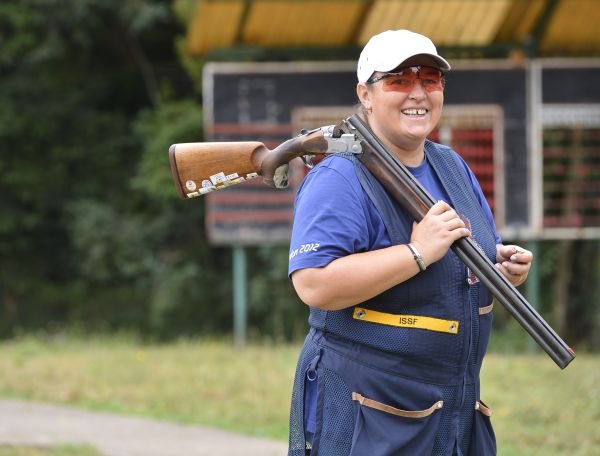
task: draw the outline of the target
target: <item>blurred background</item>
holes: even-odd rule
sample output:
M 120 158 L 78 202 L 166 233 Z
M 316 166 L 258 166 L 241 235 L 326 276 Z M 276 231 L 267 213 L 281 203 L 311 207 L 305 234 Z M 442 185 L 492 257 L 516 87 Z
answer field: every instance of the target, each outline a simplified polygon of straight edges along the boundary
M 258 181 L 192 200 L 179 200 L 170 174 L 167 151 L 172 143 L 211 140 L 259 140 L 271 147 L 299 132 L 300 128 L 338 123 L 356 103 L 354 65 L 362 46 L 373 33 L 392 28 L 407 28 L 429 35 L 455 68 L 448 76 L 445 117 L 431 138 L 450 144 L 467 158 L 479 176 L 506 242 L 521 242 L 537 253 L 537 266 L 523 291 L 561 335 L 578 349 L 600 349 L 600 122 L 600 33 L 596 24 L 600 2 L 593 0 L 476 1 L 252 0 L 177 0 L 172 2 L 145 0 L 13 0 L 0 4 L 0 337 L 7 339 L 27 332 L 75 329 L 86 333 L 127 331 L 149 340 L 168 340 L 186 336 L 233 335 L 236 293 L 238 298 L 238 337 L 298 341 L 305 333 L 307 311 L 294 294 L 287 277 L 287 244 L 294 188 L 273 199 Z M 527 346 L 519 331 L 510 332 L 512 320 L 499 314 L 496 328 L 511 335 L 509 346 Z
M 454 68 L 447 76 L 444 117 L 430 138 L 456 148 L 477 174 L 506 243 L 518 243 L 535 252 L 536 262 L 521 291 L 579 356 L 564 372 L 559 370 L 500 306 L 496 306 L 491 351 L 483 371 L 486 401 L 496 408 L 497 433 L 504 455 L 599 455 L 600 385 L 600 96 L 600 0 L 2 0 L 0 8 L 0 396 L 33 399 L 223 428 L 285 440 L 291 385 L 297 353 L 307 328 L 308 309 L 296 297 L 287 276 L 288 244 L 295 188 L 306 170 L 296 165 L 289 190 L 272 190 L 257 179 L 194 199 L 180 200 L 169 169 L 168 148 L 174 143 L 208 141 L 261 141 L 271 148 L 304 129 L 337 123 L 352 113 L 355 102 L 355 61 L 370 35 L 388 29 L 406 28 L 429 35 Z

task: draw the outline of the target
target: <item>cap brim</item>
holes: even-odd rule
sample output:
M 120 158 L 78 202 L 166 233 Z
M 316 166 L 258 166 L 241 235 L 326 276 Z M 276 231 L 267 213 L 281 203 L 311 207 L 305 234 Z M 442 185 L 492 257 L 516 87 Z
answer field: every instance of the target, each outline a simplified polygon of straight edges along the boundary
M 384 72 L 391 71 L 401 66 L 406 62 L 412 59 L 417 57 L 424 56 L 429 58 L 433 60 L 441 70 L 446 71 L 451 69 L 450 65 L 445 59 L 438 55 L 427 53 L 419 53 L 406 58 L 398 63 L 397 60 L 387 62 L 387 64 L 375 70 Z

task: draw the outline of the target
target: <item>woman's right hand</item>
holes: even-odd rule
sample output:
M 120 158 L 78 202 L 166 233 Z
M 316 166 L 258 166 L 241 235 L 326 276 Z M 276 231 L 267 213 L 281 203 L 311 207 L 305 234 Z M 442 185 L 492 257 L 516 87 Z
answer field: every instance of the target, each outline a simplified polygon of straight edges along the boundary
M 427 266 L 441 259 L 446 253 L 455 240 L 460 238 L 470 236 L 470 232 L 463 221 L 452 207 L 443 201 L 439 201 L 432 206 L 419 223 L 414 223 L 411 237 L 411 241 L 420 253 L 424 261 Z

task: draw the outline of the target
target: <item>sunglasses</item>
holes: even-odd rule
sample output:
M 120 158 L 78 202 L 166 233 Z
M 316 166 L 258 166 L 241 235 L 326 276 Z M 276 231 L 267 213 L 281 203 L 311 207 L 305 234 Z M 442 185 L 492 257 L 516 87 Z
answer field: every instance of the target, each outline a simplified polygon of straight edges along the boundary
M 383 81 L 383 89 L 389 91 L 410 92 L 418 78 L 421 82 L 421 85 L 426 92 L 440 91 L 443 90 L 445 82 L 444 73 L 440 70 L 432 67 L 422 66 L 400 68 L 399 71 L 386 73 L 372 78 L 367 81 L 368 84 L 373 84 L 379 81 Z

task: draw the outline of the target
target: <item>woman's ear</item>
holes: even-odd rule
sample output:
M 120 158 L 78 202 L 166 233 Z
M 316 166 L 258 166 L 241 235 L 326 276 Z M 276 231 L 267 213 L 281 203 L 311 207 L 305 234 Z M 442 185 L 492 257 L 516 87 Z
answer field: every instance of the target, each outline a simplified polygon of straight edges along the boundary
M 365 83 L 358 83 L 356 89 L 359 100 L 362 105 L 367 111 L 371 111 L 371 105 L 370 94 Z

